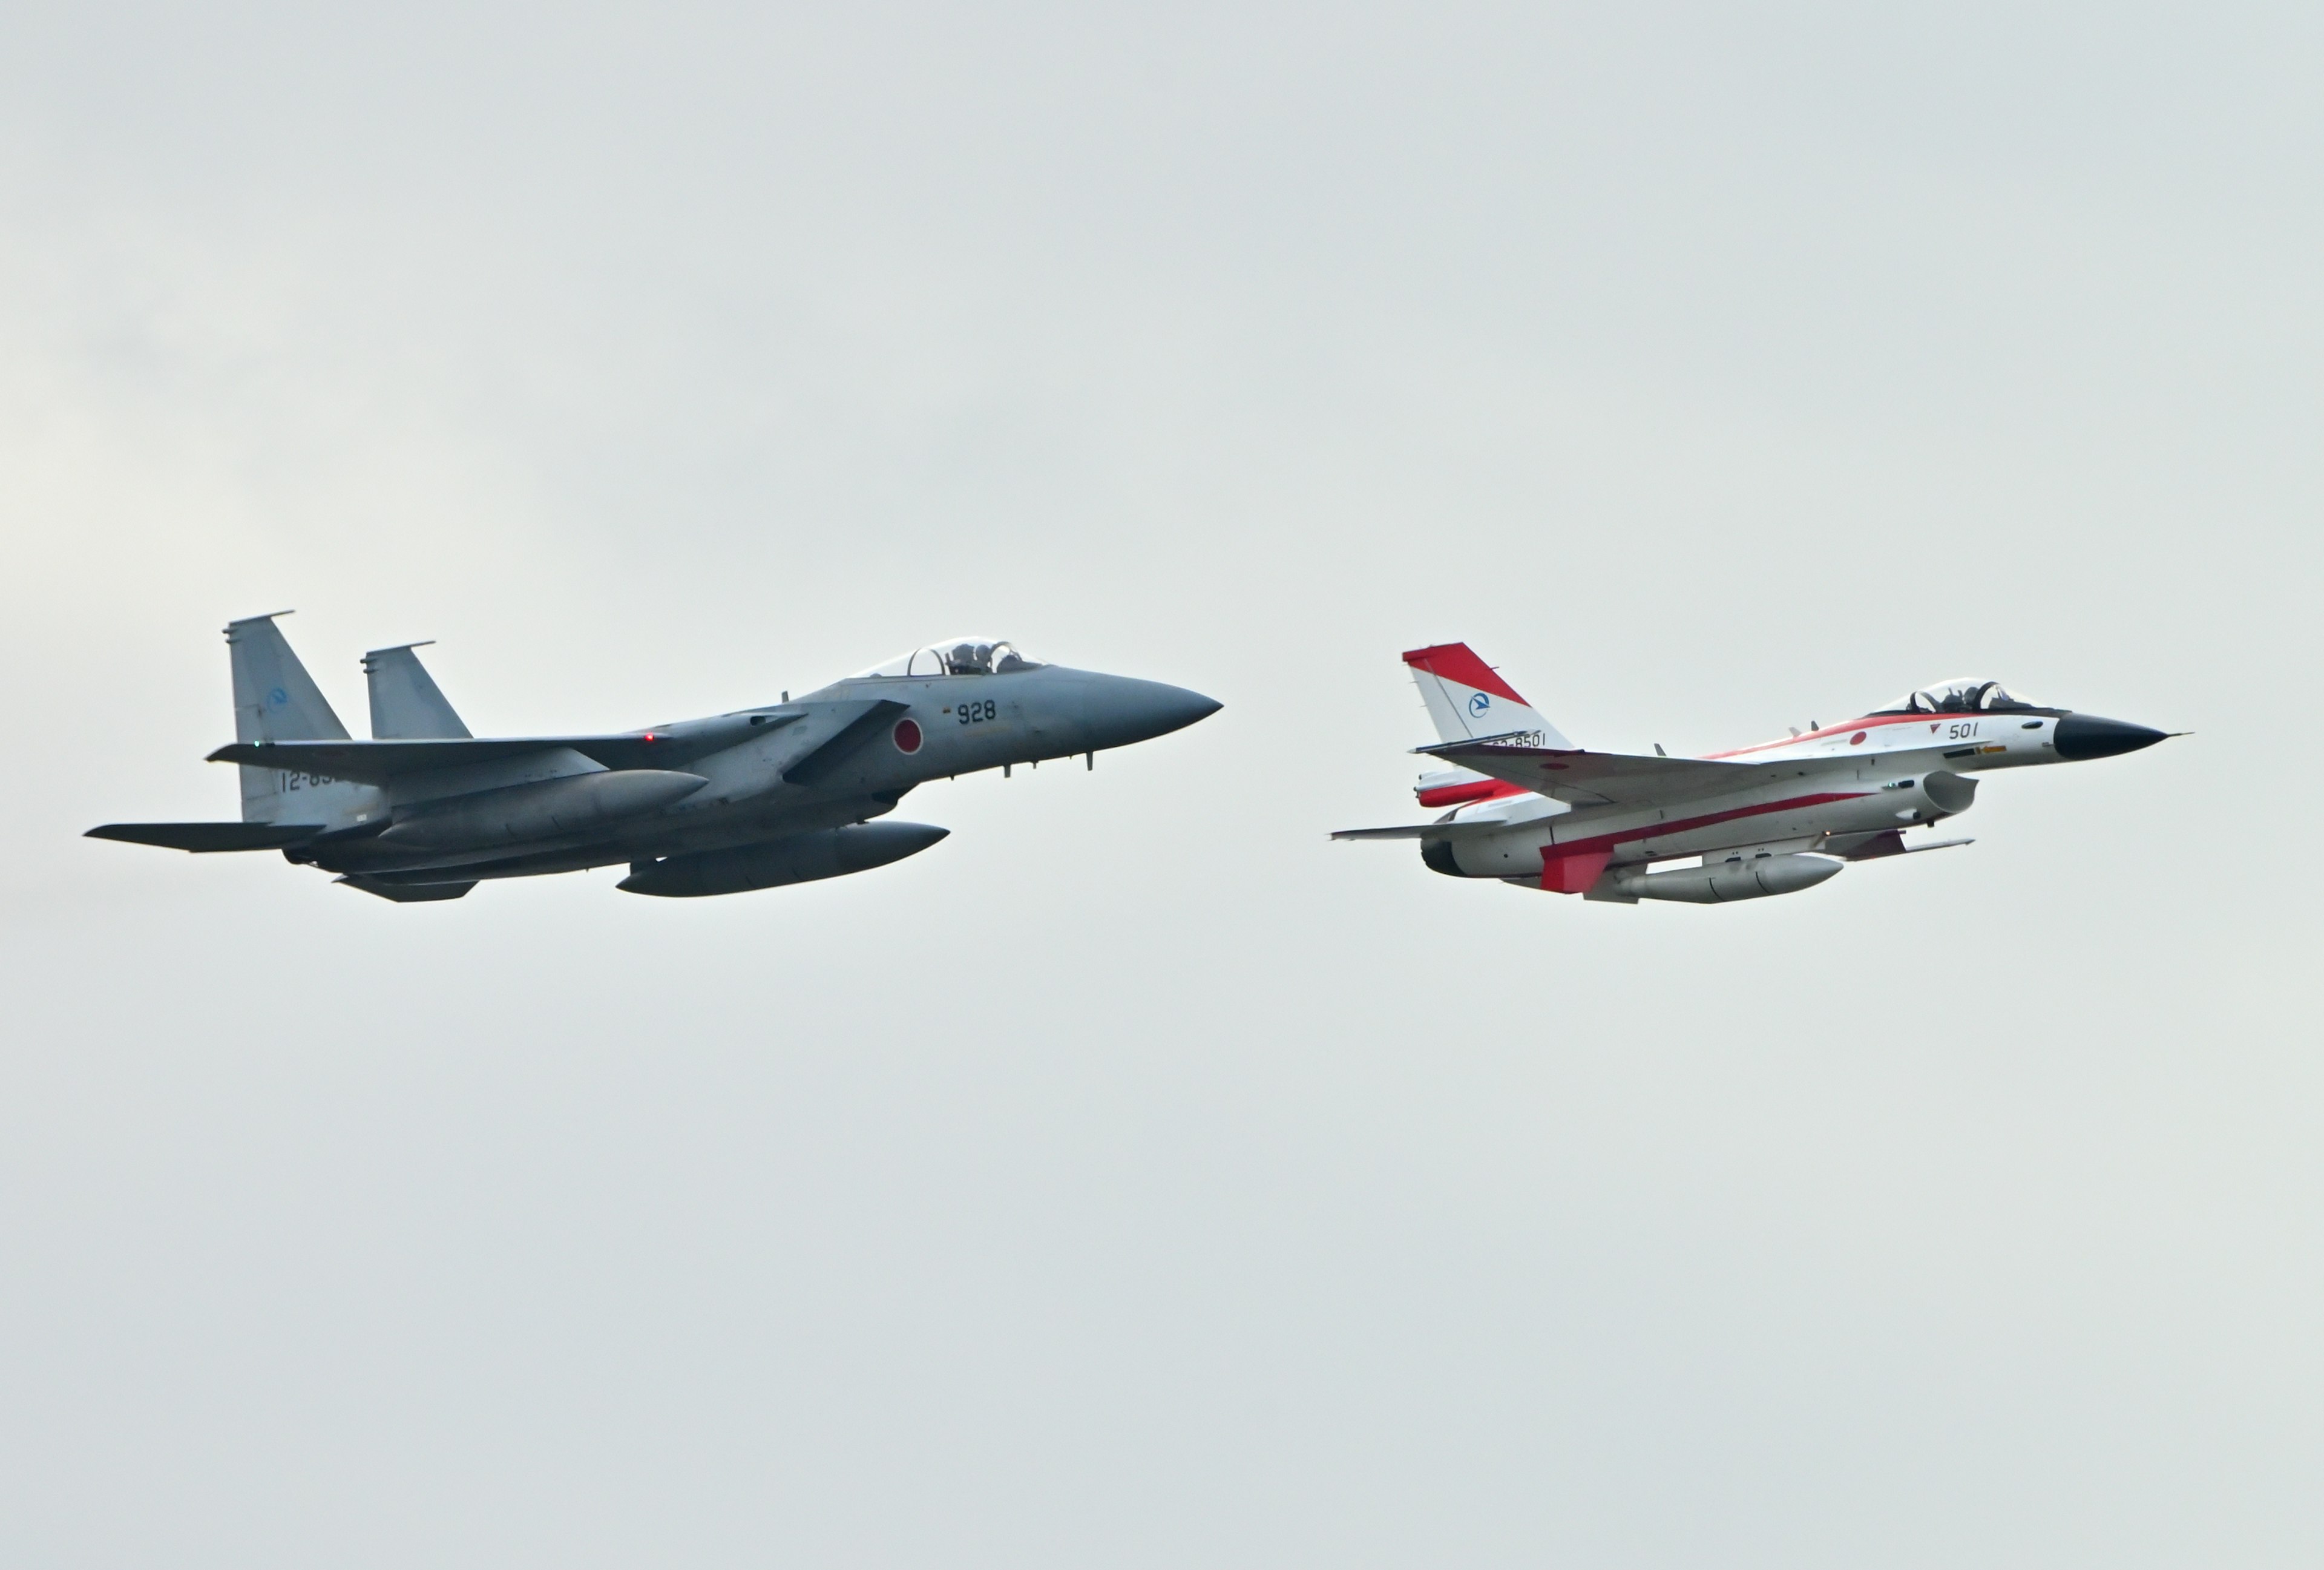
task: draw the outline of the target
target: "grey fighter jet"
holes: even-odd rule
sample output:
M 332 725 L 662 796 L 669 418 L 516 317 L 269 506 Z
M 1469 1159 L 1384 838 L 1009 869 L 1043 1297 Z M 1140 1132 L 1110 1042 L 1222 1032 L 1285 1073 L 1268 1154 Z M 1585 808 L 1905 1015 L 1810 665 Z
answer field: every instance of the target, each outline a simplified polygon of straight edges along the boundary
M 949 832 L 935 826 L 880 821 L 911 788 L 933 779 L 1083 755 L 1162 736 L 1216 712 L 1218 702 L 1178 687 L 1039 663 L 1004 641 L 964 637 L 930 645 L 791 701 L 617 734 L 474 738 L 408 645 L 365 655 L 374 740 L 353 740 L 275 625 L 274 614 L 227 625 L 237 739 L 208 757 L 239 766 L 241 822 L 109 824 L 88 836 L 200 853 L 280 849 L 288 860 L 340 874 L 337 882 L 396 902 L 459 899 L 480 881 L 629 864 L 622 891 L 672 898 L 732 893 L 865 871 L 925 850 Z

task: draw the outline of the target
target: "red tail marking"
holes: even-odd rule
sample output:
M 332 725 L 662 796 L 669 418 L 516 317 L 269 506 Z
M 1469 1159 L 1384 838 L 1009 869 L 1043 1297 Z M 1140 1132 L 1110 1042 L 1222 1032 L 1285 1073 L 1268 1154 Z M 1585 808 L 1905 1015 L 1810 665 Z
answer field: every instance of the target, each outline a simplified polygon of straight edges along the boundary
M 1464 643 L 1456 642 L 1406 651 L 1401 657 L 1404 662 L 1453 682 L 1497 696 L 1524 706 L 1532 706 Z

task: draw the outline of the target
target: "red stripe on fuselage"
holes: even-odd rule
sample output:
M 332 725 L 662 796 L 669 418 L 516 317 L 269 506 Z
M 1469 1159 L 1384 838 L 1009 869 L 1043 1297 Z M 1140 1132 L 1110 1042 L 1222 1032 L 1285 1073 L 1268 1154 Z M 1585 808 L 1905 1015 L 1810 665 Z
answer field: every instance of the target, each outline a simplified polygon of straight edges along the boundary
M 1730 820 L 1858 799 L 1876 794 L 1876 791 L 1821 793 L 1620 830 L 1571 841 L 1558 841 L 1545 848 L 1545 854 L 1562 857 L 1610 848 L 1619 845 L 1670 836 Z
M 1401 657 L 1404 662 L 1453 682 L 1501 697 L 1523 706 L 1532 706 L 1464 643 L 1453 643 L 1406 651 Z

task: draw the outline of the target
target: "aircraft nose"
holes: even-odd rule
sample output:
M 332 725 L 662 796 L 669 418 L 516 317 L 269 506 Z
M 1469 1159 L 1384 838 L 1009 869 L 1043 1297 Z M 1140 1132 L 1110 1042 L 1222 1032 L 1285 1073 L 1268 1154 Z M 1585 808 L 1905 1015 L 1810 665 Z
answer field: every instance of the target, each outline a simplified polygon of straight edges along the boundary
M 2144 748 L 2166 738 L 2167 733 L 2135 724 L 2092 716 L 2071 713 L 2061 716 L 2054 732 L 2054 746 L 2059 758 L 2067 761 L 2085 761 L 2121 754 Z
M 1192 725 L 1219 710 L 1223 706 L 1204 695 L 1163 683 L 1127 678 L 1109 678 L 1097 684 L 1088 706 L 1088 717 L 1099 747 L 1121 746 L 1157 737 Z

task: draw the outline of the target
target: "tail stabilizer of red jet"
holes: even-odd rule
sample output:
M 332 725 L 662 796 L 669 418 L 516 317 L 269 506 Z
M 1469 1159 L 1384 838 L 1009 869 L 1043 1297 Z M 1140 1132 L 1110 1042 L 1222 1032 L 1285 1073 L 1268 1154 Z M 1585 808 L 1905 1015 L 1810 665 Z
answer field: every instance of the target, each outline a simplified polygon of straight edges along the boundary
M 1443 743 L 1505 738 L 1529 745 L 1558 750 L 1569 750 L 1574 745 L 1465 643 L 1452 642 L 1405 651 L 1401 658 L 1411 671 Z

